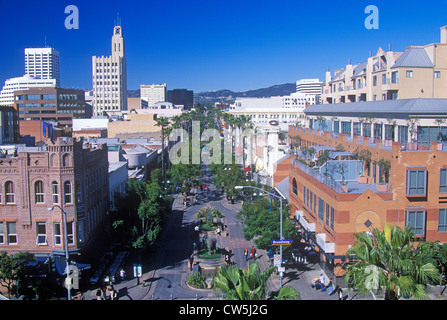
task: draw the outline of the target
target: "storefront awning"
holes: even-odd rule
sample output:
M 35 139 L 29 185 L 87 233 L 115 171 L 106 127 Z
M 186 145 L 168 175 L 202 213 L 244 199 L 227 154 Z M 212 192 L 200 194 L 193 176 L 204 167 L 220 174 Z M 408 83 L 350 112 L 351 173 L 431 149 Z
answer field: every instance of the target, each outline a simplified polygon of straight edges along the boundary
M 56 269 L 59 275 L 65 275 L 66 262 L 65 257 L 57 257 L 57 255 L 54 259 L 55 261 Z M 91 266 L 90 264 L 86 264 L 74 262 L 75 261 L 70 261 L 71 266 L 72 265 L 75 265 L 78 269 L 80 271 L 86 270 L 90 268 Z

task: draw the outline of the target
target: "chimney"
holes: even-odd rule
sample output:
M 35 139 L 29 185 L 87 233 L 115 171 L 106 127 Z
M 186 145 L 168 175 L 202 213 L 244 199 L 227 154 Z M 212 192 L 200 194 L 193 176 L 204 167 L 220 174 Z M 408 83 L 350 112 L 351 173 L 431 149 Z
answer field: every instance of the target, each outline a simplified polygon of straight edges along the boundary
M 445 43 L 443 44 L 447 43 L 447 26 L 445 26 L 440 28 L 441 33 L 440 36 L 440 43 Z

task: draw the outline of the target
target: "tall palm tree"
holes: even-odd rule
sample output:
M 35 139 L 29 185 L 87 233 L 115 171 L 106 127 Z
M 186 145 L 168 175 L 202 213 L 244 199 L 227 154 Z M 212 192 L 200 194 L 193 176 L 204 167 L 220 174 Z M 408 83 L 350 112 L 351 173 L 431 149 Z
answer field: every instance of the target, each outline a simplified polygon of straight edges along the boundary
M 166 129 L 168 128 L 169 124 L 169 119 L 166 117 L 160 117 L 156 119 L 156 126 L 158 126 L 161 128 L 162 148 L 162 170 L 164 177 L 164 185 L 166 185 L 166 172 L 164 167 L 165 147 L 165 141 Z
M 359 293 L 367 293 L 372 290 L 385 291 L 385 300 L 397 300 L 401 295 L 426 300 L 428 292 L 428 284 L 439 282 L 440 276 L 438 271 L 431 261 L 428 254 L 430 242 L 422 242 L 416 245 L 416 240 L 410 226 L 404 229 L 394 226 L 386 225 L 382 231 L 375 229 L 371 232 L 360 233 L 355 235 L 356 243 L 346 254 L 349 259 L 346 269 L 345 280 L 349 281 Z

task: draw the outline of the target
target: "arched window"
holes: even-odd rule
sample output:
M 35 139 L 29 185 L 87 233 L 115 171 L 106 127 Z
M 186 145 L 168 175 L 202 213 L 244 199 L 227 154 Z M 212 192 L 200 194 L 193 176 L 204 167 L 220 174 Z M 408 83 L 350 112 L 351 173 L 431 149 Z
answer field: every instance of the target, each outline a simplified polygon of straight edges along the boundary
M 295 178 L 293 178 L 292 185 L 292 190 L 295 195 L 297 195 L 297 183 Z
M 35 199 L 35 204 L 40 204 L 45 203 L 44 190 L 44 186 L 42 181 L 36 181 L 34 185 Z
M 15 199 L 14 186 L 13 182 L 9 181 L 8 180 L 5 184 L 5 203 L 8 204 L 13 204 L 15 203 Z
M 72 188 L 71 183 L 70 181 L 66 181 L 65 183 L 64 181 L 64 203 L 67 204 L 71 204 L 72 202 Z
M 52 200 L 53 204 L 59 204 L 59 187 L 58 182 L 54 181 L 51 183 L 52 193 Z
M 70 160 L 70 155 L 68 154 L 64 154 L 62 158 L 63 167 L 66 167 L 71 165 Z

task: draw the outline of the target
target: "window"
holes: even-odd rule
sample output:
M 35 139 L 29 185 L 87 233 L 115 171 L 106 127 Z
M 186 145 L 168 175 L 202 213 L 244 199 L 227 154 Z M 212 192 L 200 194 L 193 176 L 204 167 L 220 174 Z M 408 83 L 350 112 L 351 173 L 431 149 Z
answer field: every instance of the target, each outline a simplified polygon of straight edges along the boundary
M 334 230 L 334 209 L 332 206 L 330 209 L 330 226 L 331 230 Z
M 43 222 L 39 222 L 37 223 L 36 224 L 36 230 L 37 234 L 36 243 L 39 245 L 45 245 L 47 244 L 46 239 L 46 224 Z
M 76 203 L 78 203 L 82 202 L 82 197 L 81 186 L 80 181 L 76 181 L 75 189 L 76 197 Z
M 320 198 L 318 198 L 318 214 L 319 220 L 320 218 L 323 222 L 324 220 L 324 209 L 325 205 L 324 201 Z
M 439 209 L 439 213 L 438 228 L 438 232 L 447 232 L 447 209 Z
M 67 226 L 66 230 L 67 236 L 67 240 L 68 244 L 72 244 L 74 243 L 73 226 L 73 222 L 67 222 L 66 226 Z
M 51 185 L 52 191 L 52 203 L 55 204 L 59 204 L 59 189 L 58 182 L 54 181 L 53 181 Z
M 377 86 L 377 76 L 373 76 L 373 86 Z
M 434 78 L 439 78 L 437 79 L 441 78 L 441 72 L 439 71 L 434 71 Z
M 329 205 L 330 204 L 326 203 L 326 216 L 325 214 L 326 219 L 325 221 L 326 225 L 329 225 L 329 213 L 330 215 Z
M 14 222 L 8 222 L 7 225 L 7 234 L 8 244 L 17 244 L 17 238 L 16 227 L 16 223 Z
M 407 70 L 406 73 L 406 77 L 409 78 L 413 78 L 413 70 Z
M 43 182 L 41 181 L 36 181 L 34 186 L 35 196 L 35 204 L 41 204 L 45 202 L 44 197 L 44 189 Z
M 386 74 L 382 74 L 382 84 L 386 84 Z
M 61 245 L 62 243 L 62 239 L 61 224 L 59 223 L 54 223 L 54 244 L 57 245 Z
M 410 211 L 406 211 L 406 226 L 411 226 L 412 230 L 416 236 L 423 235 L 425 234 L 425 210 L 408 210 Z
M 5 244 L 4 231 L 4 223 L 2 222 L 0 222 L 0 244 Z
M 398 83 L 399 83 L 398 71 L 394 71 L 393 73 L 392 71 L 391 78 L 391 83 L 395 84 Z
M 15 203 L 15 199 L 14 188 L 13 182 L 9 181 L 8 180 L 5 184 L 5 203 L 8 204 L 13 204 Z
M 292 184 L 293 193 L 296 195 L 297 195 L 297 183 L 295 178 L 294 177 Z
M 440 172 L 440 192 L 445 193 L 447 192 L 447 169 L 441 169 Z
M 67 204 L 71 204 L 72 202 L 72 190 L 71 183 L 70 181 L 66 181 L 64 184 L 64 203 Z
M 424 196 L 426 195 L 427 175 L 427 170 L 407 170 L 406 193 L 408 195 L 419 195 Z

